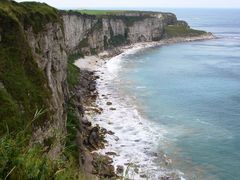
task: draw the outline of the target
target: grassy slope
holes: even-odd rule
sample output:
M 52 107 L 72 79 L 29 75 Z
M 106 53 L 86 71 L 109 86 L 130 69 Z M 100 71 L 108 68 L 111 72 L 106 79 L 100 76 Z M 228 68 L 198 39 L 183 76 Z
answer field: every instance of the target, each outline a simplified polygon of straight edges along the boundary
M 43 31 L 46 23 L 59 21 L 58 13 L 55 9 L 50 7 L 45 4 L 35 3 L 18 3 L 5 1 L 1 1 L 0 6 L 0 95 L 0 179 L 8 178 L 13 179 L 84 179 L 83 175 L 79 170 L 77 159 L 73 154 L 72 142 L 74 137 L 74 131 L 66 139 L 67 145 L 60 158 L 53 161 L 48 159 L 45 153 L 46 149 L 41 144 L 35 144 L 29 147 L 29 142 L 31 135 L 29 128 L 33 121 L 39 123 L 50 119 L 51 112 L 46 112 L 36 116 L 35 111 L 42 108 L 48 109 L 48 100 L 51 96 L 47 85 L 46 78 L 43 72 L 39 70 L 36 63 L 33 58 L 30 48 L 24 34 L 24 28 L 32 27 L 35 33 Z M 72 66 L 69 71 L 70 76 L 68 81 L 74 86 L 76 75 L 76 70 Z M 67 126 L 72 126 L 69 122 Z
M 55 10 L 43 4 L 33 3 L 24 3 L 20 4 L 13 2 L 0 2 L 0 32 L 1 36 L 0 49 L 0 80 L 4 87 L 5 88 L 0 88 L 0 115 L 1 119 L 0 126 L 0 134 L 5 132 L 7 125 L 11 132 L 17 128 L 23 128 L 31 119 L 36 110 L 42 108 L 48 108 L 48 99 L 50 95 L 47 85 L 46 79 L 42 71 L 40 71 L 35 61 L 34 61 L 32 53 L 25 36 L 23 27 L 26 28 L 32 26 L 35 32 L 39 32 L 43 30 L 46 23 L 53 21 L 58 21 L 56 12 L 54 15 Z M 50 118 L 50 112 L 41 117 L 38 122 L 41 122 Z M 42 17 L 43 21 L 40 21 Z
M 165 33 L 168 38 L 177 37 L 190 37 L 202 35 L 206 33 L 207 32 L 203 31 L 192 29 L 182 25 L 170 25 L 166 27 L 165 28 Z

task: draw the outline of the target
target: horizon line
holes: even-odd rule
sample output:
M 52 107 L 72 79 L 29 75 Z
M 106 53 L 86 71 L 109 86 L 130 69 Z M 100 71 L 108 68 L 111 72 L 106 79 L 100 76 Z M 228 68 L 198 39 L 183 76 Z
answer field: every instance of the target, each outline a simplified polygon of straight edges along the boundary
M 125 9 L 157 9 L 161 8 L 166 9 L 226 9 L 239 10 L 240 8 L 240 7 L 55 7 L 55 8 L 59 9 L 82 10 L 108 10 L 113 9 L 114 11 L 114 9 L 118 10 L 122 8 Z M 51 6 L 53 7 L 55 6 Z

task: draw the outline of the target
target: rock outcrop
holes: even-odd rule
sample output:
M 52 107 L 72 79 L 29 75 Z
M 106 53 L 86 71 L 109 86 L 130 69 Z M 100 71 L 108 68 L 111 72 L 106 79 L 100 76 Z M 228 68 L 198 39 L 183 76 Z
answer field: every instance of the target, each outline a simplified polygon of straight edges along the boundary
M 169 25 L 173 25 L 178 23 L 177 19 L 175 15 L 171 13 L 141 12 L 132 12 L 118 13 L 110 15 L 100 16 L 87 15 L 78 13 L 70 13 L 62 12 L 62 16 L 66 42 L 67 50 L 70 52 L 80 52 L 83 54 L 95 54 L 107 49 L 112 48 L 123 45 L 136 43 L 139 42 L 144 42 L 157 41 L 163 38 L 164 31 L 164 27 Z
M 39 68 L 46 76 L 51 95 L 50 96 L 49 111 L 52 112 L 50 120 L 45 122 L 45 128 L 38 128 L 33 134 L 33 140 L 36 141 L 42 142 L 50 137 L 60 137 L 56 139 L 55 146 L 50 148 L 51 150 L 49 153 L 50 157 L 54 157 L 60 153 L 62 149 L 60 140 L 66 135 L 66 124 L 67 114 L 66 109 L 67 105 L 66 105 L 68 97 L 67 72 L 67 57 L 65 45 L 64 36 L 61 23 L 47 23 L 44 30 L 38 33 L 34 33 L 32 27 L 31 27 L 25 31 L 26 37 L 32 52 L 34 59 L 37 63 Z
M 1 119 L 0 124 L 0 134 L 15 131 L 17 128 L 22 129 L 29 128 L 29 134 L 31 134 L 31 144 L 41 143 L 45 146 L 44 152 L 54 159 L 62 152 L 66 143 L 67 122 L 71 118 L 75 126 L 71 128 L 75 133 L 71 140 L 71 143 L 76 143 L 81 152 L 79 156 L 79 162 L 87 164 L 93 157 L 89 156 L 89 152 L 98 148 L 104 147 L 103 141 L 104 133 L 114 134 L 98 127 L 92 127 L 90 122 L 85 118 L 84 113 L 88 110 L 83 108 L 83 104 L 93 100 L 97 98 L 95 79 L 93 72 L 77 71 L 68 60 L 71 54 L 83 55 L 97 54 L 105 50 L 110 50 L 120 46 L 141 42 L 159 41 L 163 38 L 189 36 L 197 36 L 206 32 L 201 31 L 191 30 L 186 22 L 182 21 L 178 21 L 175 15 L 171 13 L 145 12 L 129 11 L 119 12 L 109 15 L 98 16 L 82 14 L 77 12 L 61 12 L 43 3 L 28 2 L 22 3 L 17 3 L 13 1 L 3 0 L 0 3 L 0 115 Z M 104 177 L 114 177 L 114 167 L 110 165 L 111 161 L 108 157 L 104 157 L 104 162 L 102 167 L 97 163 L 100 158 L 96 156 L 96 162 L 89 166 L 95 167 L 95 173 Z M 78 85 L 70 85 L 68 81 L 68 72 L 72 70 Z M 102 109 L 91 109 L 100 114 Z M 122 173 L 122 167 L 117 170 Z M 177 32 L 180 27 L 181 33 Z M 110 110 L 116 110 L 114 107 Z M 111 101 L 107 104 L 111 105 Z M 69 104 L 73 105 L 69 108 Z

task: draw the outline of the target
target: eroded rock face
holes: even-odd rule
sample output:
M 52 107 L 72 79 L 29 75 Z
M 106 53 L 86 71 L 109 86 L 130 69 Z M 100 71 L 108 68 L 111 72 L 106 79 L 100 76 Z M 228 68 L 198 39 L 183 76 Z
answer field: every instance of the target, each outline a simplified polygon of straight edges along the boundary
M 33 140 L 38 140 L 36 141 L 42 142 L 47 139 L 55 137 L 55 147 L 50 147 L 50 156 L 54 158 L 61 150 L 61 143 L 60 141 L 61 137 L 65 135 L 65 127 L 67 115 L 66 114 L 66 100 L 68 96 L 68 88 L 66 80 L 67 76 L 67 55 L 65 49 L 64 33 L 63 32 L 60 23 L 50 23 L 46 25 L 45 30 L 37 34 L 33 32 L 32 28 L 28 29 L 25 33 L 33 54 L 34 58 L 38 65 L 40 69 L 44 72 L 48 82 L 48 86 L 50 90 L 51 95 L 50 104 L 50 109 L 47 110 L 51 113 L 51 119 L 47 119 L 43 127 L 39 127 L 33 134 Z
M 161 13 L 139 12 L 128 12 L 124 13 L 119 13 L 113 16 L 109 16 L 99 17 L 86 15 L 65 13 L 62 14 L 63 23 L 67 48 L 69 52 L 80 52 L 85 55 L 94 54 L 113 47 L 134 43 L 140 42 L 153 41 L 157 41 L 162 38 L 165 25 L 173 24 L 177 23 L 177 19 L 175 15 L 170 13 Z
M 70 15 L 64 14 L 62 16 L 65 35 L 65 40 L 66 46 L 69 51 L 72 50 L 77 47 L 82 40 L 87 36 L 87 32 L 92 28 L 97 21 L 97 20 L 87 16 L 83 16 L 75 15 L 74 14 Z
M 68 87 L 66 79 L 67 77 L 67 54 L 78 53 L 85 55 L 98 53 L 104 50 L 113 49 L 118 46 L 140 42 L 157 41 L 161 39 L 164 33 L 164 26 L 179 23 L 187 26 L 187 23 L 177 21 L 176 15 L 169 13 L 130 12 L 126 13 L 120 13 L 113 16 L 109 16 L 99 17 L 79 14 L 63 13 L 61 15 L 62 22 L 58 22 L 46 24 L 43 31 L 35 33 L 31 27 L 25 30 L 25 34 L 35 60 L 40 70 L 44 72 L 48 83 L 46 88 L 50 88 L 51 99 L 49 99 L 50 107 L 51 119 L 47 119 L 44 123 L 44 126 L 39 127 L 34 133 L 32 139 L 41 143 L 53 141 L 54 147 L 48 147 L 50 156 L 54 158 L 61 150 L 61 139 L 65 136 L 67 115 L 66 109 L 66 104 L 69 97 Z M 84 110 L 82 104 L 90 99 L 95 99 L 98 94 L 94 94 L 96 87 L 95 81 L 91 81 L 91 74 L 81 71 L 84 77 L 76 88 L 76 92 L 78 99 L 75 103 L 80 123 L 84 114 Z M 85 130 L 81 129 L 81 133 L 86 131 L 90 138 L 85 141 L 95 149 L 101 145 L 98 144 L 99 136 L 99 130 L 91 131 L 88 127 L 88 121 Z M 94 92 L 86 97 L 84 97 L 85 91 Z M 110 110 L 116 110 L 113 106 Z
M 133 25 L 129 27 L 129 30 L 128 37 L 131 43 L 141 42 L 152 41 L 160 40 L 162 36 L 163 32 L 163 24 L 164 26 L 163 20 L 156 18 L 147 18 L 142 21 L 138 21 L 133 24 Z

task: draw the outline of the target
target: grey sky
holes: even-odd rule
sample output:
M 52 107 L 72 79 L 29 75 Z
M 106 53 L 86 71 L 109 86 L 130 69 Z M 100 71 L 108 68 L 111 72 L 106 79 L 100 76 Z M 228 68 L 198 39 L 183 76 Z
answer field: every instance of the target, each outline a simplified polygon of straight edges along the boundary
M 135 7 L 133 8 L 142 7 L 171 7 L 169 8 L 179 7 L 190 8 L 188 7 L 207 8 L 240 8 L 240 0 L 35 0 L 35 1 L 44 2 L 52 6 L 59 8 L 82 8 L 87 7 L 91 8 L 108 7 Z M 26 1 L 32 1 L 34 0 L 16 0 L 17 2 Z

